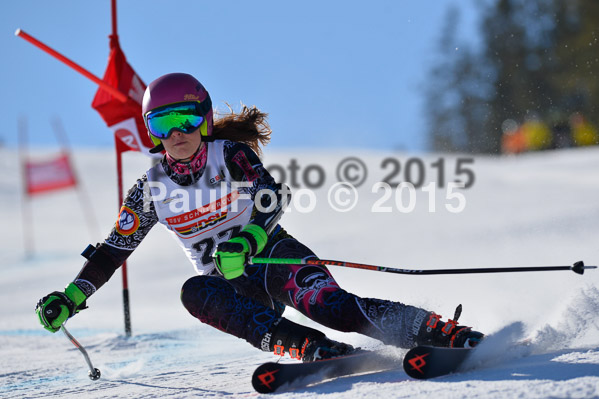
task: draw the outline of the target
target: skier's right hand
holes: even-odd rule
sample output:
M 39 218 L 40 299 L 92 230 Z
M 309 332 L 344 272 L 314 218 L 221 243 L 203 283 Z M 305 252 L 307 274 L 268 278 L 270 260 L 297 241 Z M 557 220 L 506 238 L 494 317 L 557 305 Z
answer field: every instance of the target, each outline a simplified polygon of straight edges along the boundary
M 242 230 L 240 234 L 225 242 L 219 244 L 214 252 L 213 257 L 217 270 L 228 280 L 236 278 L 243 274 L 249 257 L 254 256 L 263 250 L 268 240 L 268 235 L 262 227 L 252 224 L 248 224 Z
M 66 287 L 64 292 L 55 291 L 44 297 L 38 301 L 35 311 L 38 317 L 40 322 L 45 329 L 54 333 L 59 330 L 62 324 L 69 318 L 81 310 L 86 309 L 85 302 L 87 297 L 75 283 L 71 283 Z

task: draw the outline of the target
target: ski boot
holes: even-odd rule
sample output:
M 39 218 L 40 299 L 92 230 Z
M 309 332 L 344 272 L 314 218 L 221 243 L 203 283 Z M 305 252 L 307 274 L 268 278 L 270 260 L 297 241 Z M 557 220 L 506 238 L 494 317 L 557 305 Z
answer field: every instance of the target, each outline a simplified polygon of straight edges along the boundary
M 441 347 L 460 348 L 473 348 L 483 339 L 484 335 L 478 331 L 473 331 L 471 327 L 459 326 L 457 322 L 462 310 L 462 306 L 460 304 L 456 309 L 453 320 L 449 319 L 446 323 L 441 321 L 441 316 L 431 312 L 427 320 L 421 327 L 415 339 L 417 345 L 437 346 Z
M 353 354 L 359 351 L 352 346 L 344 343 L 335 341 L 324 336 L 320 339 L 307 342 L 305 346 L 302 350 L 302 362 L 310 362 L 312 361 L 328 359 Z
M 328 359 L 355 353 L 357 350 L 350 345 L 332 340 L 326 337 L 324 333 L 314 329 L 294 323 L 282 317 L 274 326 L 272 332 L 266 333 L 262 341 L 262 350 L 271 351 L 280 356 L 284 356 L 287 352 L 292 358 L 306 362 Z

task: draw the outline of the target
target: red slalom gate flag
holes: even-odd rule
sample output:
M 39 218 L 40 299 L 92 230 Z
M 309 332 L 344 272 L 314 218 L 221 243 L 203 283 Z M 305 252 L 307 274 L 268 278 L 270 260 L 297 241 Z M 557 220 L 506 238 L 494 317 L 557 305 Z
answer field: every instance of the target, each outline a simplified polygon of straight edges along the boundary
M 33 195 L 42 193 L 76 186 L 76 180 L 74 172 L 67 154 L 62 154 L 55 159 L 43 161 L 25 161 L 25 181 L 28 195 Z
M 113 129 L 115 136 L 132 151 L 139 151 L 151 156 L 160 156 L 160 154 L 152 154 L 148 151 L 155 146 L 146 133 L 146 129 L 141 113 L 141 105 L 144 91 L 146 86 L 128 63 L 124 54 L 116 40 L 111 42 L 111 49 L 107 68 L 103 77 L 103 81 L 116 88 L 122 93 L 128 96 L 127 102 L 122 102 L 101 88 L 97 91 L 91 106 L 98 111 L 108 126 Z

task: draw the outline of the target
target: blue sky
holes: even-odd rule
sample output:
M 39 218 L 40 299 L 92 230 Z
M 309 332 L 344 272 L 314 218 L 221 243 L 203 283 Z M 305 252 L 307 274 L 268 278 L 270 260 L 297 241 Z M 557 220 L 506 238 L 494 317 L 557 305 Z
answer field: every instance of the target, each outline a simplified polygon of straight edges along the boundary
M 162 74 L 173 72 L 189 72 L 202 81 L 210 93 L 215 107 L 225 109 L 225 101 L 237 108 L 241 102 L 258 107 L 268 113 L 273 133 L 270 148 L 314 147 L 329 148 L 386 148 L 419 151 L 425 149 L 425 117 L 423 87 L 432 62 L 448 7 L 455 4 L 461 11 L 460 37 L 468 39 L 476 35 L 478 23 L 472 2 L 458 0 L 388 1 L 247 1 L 235 0 L 227 2 L 196 0 L 118 0 L 118 31 L 121 45 L 131 65 L 146 84 Z M 99 77 L 103 76 L 109 51 L 108 36 L 111 32 L 110 1 L 57 0 L 52 2 L 22 0 L 5 3 L 0 18 L 0 42 L 4 56 L 1 68 L 0 115 L 4 123 L 0 129 L 0 139 L 4 145 L 16 145 L 17 120 L 21 115 L 28 119 L 29 143 L 33 146 L 52 146 L 56 143 L 51 124 L 53 118 L 60 117 L 72 146 L 109 147 L 113 145 L 113 135 L 91 105 L 97 85 L 14 34 L 20 28 L 73 60 Z

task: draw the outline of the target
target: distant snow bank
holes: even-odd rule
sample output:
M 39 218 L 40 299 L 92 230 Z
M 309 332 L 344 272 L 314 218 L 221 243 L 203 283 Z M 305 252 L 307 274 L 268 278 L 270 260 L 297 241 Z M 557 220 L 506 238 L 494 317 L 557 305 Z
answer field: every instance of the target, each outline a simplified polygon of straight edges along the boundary
M 273 357 L 195 320 L 179 303 L 180 286 L 195 272 L 167 230 L 157 226 L 128 260 L 133 337 L 124 339 L 120 273 L 89 299 L 89 308 L 68 322 L 71 331 L 87 349 L 94 363 L 104 374 L 99 382 L 90 382 L 82 356 L 61 334 L 49 334 L 40 327 L 33 310 L 38 299 L 51 291 L 62 289 L 79 271 L 84 259 L 79 255 L 88 244 L 102 241 L 114 224 L 117 212 L 115 155 L 111 150 L 75 150 L 74 161 L 82 186 L 89 197 L 89 206 L 81 208 L 77 192 L 72 190 L 36 197 L 26 209 L 21 193 L 19 160 L 15 151 L 0 148 L 0 204 L 1 235 L 0 300 L 10 312 L 0 319 L 0 397 L 113 397 L 184 398 L 188 397 L 253 396 L 249 376 L 256 365 Z M 317 206 L 306 214 L 294 209 L 283 216 L 282 225 L 321 257 L 411 269 L 567 265 L 583 259 L 589 265 L 599 265 L 599 148 L 590 148 L 529 154 L 517 157 L 472 157 L 464 155 L 414 154 L 373 151 L 339 150 L 266 151 L 265 165 L 281 165 L 286 172 L 292 158 L 300 167 L 299 186 L 292 191 L 301 198 L 307 188 L 301 173 L 311 165 L 319 165 L 326 175 L 322 187 L 313 191 Z M 285 398 L 306 397 L 365 398 L 369 397 L 454 398 L 552 397 L 567 398 L 599 397 L 599 270 L 588 270 L 583 277 L 571 272 L 558 272 L 444 276 L 403 276 L 337 267 L 330 268 L 341 287 L 358 295 L 388 299 L 424 307 L 449 317 L 460 302 L 465 307 L 460 321 L 490 335 L 475 370 L 427 382 L 409 381 L 402 370 L 352 377 L 280 395 Z M 372 191 L 375 184 L 391 174 L 392 158 L 404 166 L 411 159 L 419 159 L 425 167 L 425 184 L 435 182 L 435 195 L 417 188 L 414 209 L 408 213 L 398 210 L 393 196 L 385 200 L 383 191 Z M 350 212 L 335 212 L 326 201 L 329 188 L 336 182 L 336 168 L 347 157 L 359 157 L 368 168 L 368 177 L 357 190 L 359 201 Z M 476 180 L 471 188 L 461 191 L 466 202 L 462 213 L 447 212 L 447 183 L 466 175 L 456 176 L 457 160 L 466 158 Z M 150 160 L 141 154 L 127 153 L 124 164 L 125 191 L 150 167 Z M 379 345 L 378 341 L 352 333 L 342 333 L 323 328 L 331 337 L 369 348 Z M 23 235 L 33 234 L 35 255 L 24 259 Z M 441 158 L 445 166 L 444 186 L 435 181 L 438 170 L 430 166 Z M 290 309 L 286 316 L 310 326 L 316 324 Z M 531 345 L 518 352 L 511 343 L 529 337 Z M 376 203 L 391 208 L 391 212 L 372 212 Z M 23 223 L 22 210 L 29 212 L 33 222 Z M 87 226 L 90 214 L 97 220 L 98 227 Z M 404 175 L 400 173 L 390 179 L 396 181 Z

